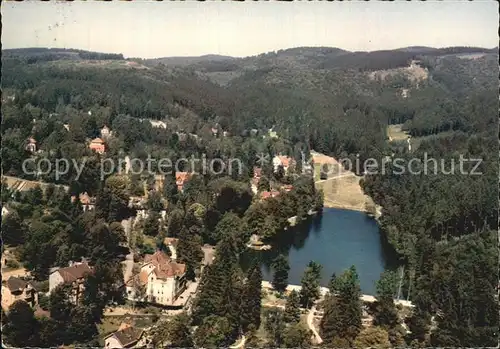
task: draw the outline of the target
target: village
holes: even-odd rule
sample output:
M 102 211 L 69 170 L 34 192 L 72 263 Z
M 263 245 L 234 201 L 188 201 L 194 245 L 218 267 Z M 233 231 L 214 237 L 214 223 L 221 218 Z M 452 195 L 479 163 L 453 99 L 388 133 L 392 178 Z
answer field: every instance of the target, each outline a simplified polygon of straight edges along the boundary
M 164 176 L 156 175 L 152 191 L 145 186 L 142 196 L 130 196 L 129 205 L 135 215 L 121 222 L 126 239 L 123 267 L 123 280 L 122 287 L 126 302 L 122 304 L 109 304 L 104 311 L 104 319 L 100 329 L 105 348 L 128 348 L 139 347 L 152 343 L 148 334 L 160 318 L 168 318 L 184 312 L 190 312 L 204 268 L 214 261 L 215 247 L 207 244 L 202 246 L 203 256 L 202 262 L 194 280 L 188 280 L 186 276 L 186 265 L 178 261 L 177 252 L 178 238 L 164 237 L 162 244 L 166 250 L 156 249 L 155 243 L 141 233 L 149 214 L 147 204 L 149 195 L 156 191 L 161 191 L 164 184 Z M 7 310 L 17 300 L 25 300 L 40 316 L 46 314 L 46 302 L 52 291 L 61 285 L 72 285 L 71 302 L 78 305 L 83 295 L 85 277 L 93 273 L 93 269 L 85 259 L 70 262 L 67 266 L 52 267 L 47 281 L 34 283 L 29 272 L 22 268 L 15 268 L 19 265 L 12 250 L 6 249 L 2 256 L 2 309 Z M 316 186 L 327 189 L 326 184 L 355 177 L 351 172 L 344 171 L 335 159 L 313 151 L 311 160 L 302 164 L 303 173 L 315 178 Z M 257 200 L 266 200 L 277 197 L 292 190 L 294 185 L 270 181 L 263 173 L 263 167 L 255 166 L 249 185 Z M 313 343 L 321 344 L 322 340 L 318 332 L 322 311 L 314 306 L 310 309 L 302 309 L 304 324 L 310 329 Z M 262 281 L 262 307 L 284 308 L 286 302 L 268 281 Z M 294 158 L 279 154 L 272 159 L 271 170 L 282 177 L 294 171 L 297 164 Z M 114 135 L 106 125 L 102 127 L 99 138 L 88 140 L 88 149 L 101 155 L 106 153 L 106 143 Z M 42 182 L 32 182 L 5 176 L 6 183 L 12 190 L 22 192 L 33 188 Z M 72 203 L 79 202 L 84 212 L 94 210 L 96 199 L 85 192 L 71 198 Z M 254 233 L 246 244 L 247 248 L 259 251 L 273 247 L 264 243 L 261 236 Z M 192 172 L 175 172 L 175 183 L 180 194 L 192 176 Z M 41 152 L 35 139 L 29 137 L 25 149 L 35 156 Z M 139 235 L 144 239 L 149 253 L 139 250 L 136 241 Z M 300 292 L 300 286 L 289 285 L 284 296 L 289 296 L 292 291 Z M 163 208 L 159 213 L 159 224 L 165 224 L 167 211 Z M 363 295 L 361 301 L 368 304 L 377 301 L 373 296 Z M 319 306 L 328 292 L 328 288 L 321 288 L 321 298 L 316 301 Z M 412 303 L 405 301 L 395 301 L 403 309 L 412 307 Z M 365 310 L 363 324 L 369 327 L 372 320 Z M 2 206 L 2 218 L 9 214 L 9 206 Z M 289 226 L 295 225 L 297 217 L 289 217 Z M 235 347 L 243 346 L 245 341 L 243 336 Z M 219 132 L 214 126 L 212 133 L 216 137 Z M 359 205 L 358 210 L 365 211 L 365 205 Z M 155 123 L 153 127 L 165 127 L 160 123 Z M 271 130 L 270 135 L 277 138 L 276 133 Z M 335 197 L 339 197 L 337 188 Z M 131 168 L 124 168 L 126 173 Z M 353 195 L 347 195 L 351 200 Z M 327 190 L 326 198 L 330 195 Z

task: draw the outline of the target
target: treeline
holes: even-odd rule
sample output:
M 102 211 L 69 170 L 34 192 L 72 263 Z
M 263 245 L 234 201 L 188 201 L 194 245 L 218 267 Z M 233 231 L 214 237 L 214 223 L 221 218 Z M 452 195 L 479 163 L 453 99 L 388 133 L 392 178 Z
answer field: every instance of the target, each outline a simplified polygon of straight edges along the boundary
M 24 63 L 31 64 L 67 59 L 72 60 L 78 59 L 91 60 L 124 60 L 123 54 L 117 54 L 94 52 L 73 49 L 53 48 L 24 48 L 22 49 L 10 49 L 2 50 L 2 55 L 6 58 L 15 58 Z
M 495 297 L 497 284 L 494 262 L 498 256 L 493 239 L 498 220 L 498 195 L 494 189 L 498 183 L 497 135 L 494 130 L 498 108 L 497 93 L 488 89 L 469 86 L 468 90 L 471 94 L 463 99 L 458 99 L 463 91 L 459 85 L 454 89 L 440 93 L 445 99 L 416 111 L 413 119 L 405 123 L 405 127 L 415 136 L 433 134 L 440 135 L 422 140 L 417 149 L 405 154 L 395 148 L 394 158 L 402 158 L 407 165 L 411 159 L 419 159 L 418 173 L 395 174 L 393 165 L 386 167 L 386 174 L 367 175 L 363 184 L 364 190 L 382 207 L 381 228 L 387 240 L 397 251 L 407 266 L 403 291 L 416 305 L 414 316 L 409 324 L 415 340 L 421 345 L 441 346 L 492 345 L 496 342 L 493 326 L 498 320 L 498 313 L 489 311 L 496 303 Z M 460 158 L 468 160 L 460 165 Z M 448 134 L 439 134 L 447 129 Z

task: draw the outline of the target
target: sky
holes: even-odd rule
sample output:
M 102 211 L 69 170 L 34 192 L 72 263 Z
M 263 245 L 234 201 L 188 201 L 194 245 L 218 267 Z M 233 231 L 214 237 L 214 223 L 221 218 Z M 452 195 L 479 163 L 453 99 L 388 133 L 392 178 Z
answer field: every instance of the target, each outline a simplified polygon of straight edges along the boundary
M 22 2 L 2 1 L 2 48 L 46 47 L 73 48 L 100 52 L 121 53 L 127 57 L 150 58 L 172 56 L 195 56 L 207 54 L 217 54 L 243 57 L 281 49 L 303 46 L 321 46 L 336 47 L 353 51 L 369 51 L 414 46 L 446 47 L 453 46 L 475 46 L 491 48 L 498 46 L 498 3 L 493 0 L 426 2 L 414 1 L 380 2 L 376 1 L 362 2 L 274 2 L 188 1 L 162 2 L 138 0 L 130 2 L 121 1 L 105 2 L 88 1 L 84 2 L 43 2 L 31 0 Z

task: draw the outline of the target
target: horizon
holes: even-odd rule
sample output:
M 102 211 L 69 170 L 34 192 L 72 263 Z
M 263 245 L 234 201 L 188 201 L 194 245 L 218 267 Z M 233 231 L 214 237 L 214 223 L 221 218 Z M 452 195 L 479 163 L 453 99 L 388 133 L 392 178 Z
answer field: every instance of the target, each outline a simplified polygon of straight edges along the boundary
M 199 58 L 209 56 L 225 57 L 229 59 L 242 59 L 267 54 L 274 52 L 291 50 L 296 49 L 314 49 L 319 48 L 338 49 L 352 53 L 359 53 L 363 52 L 368 53 L 384 51 L 394 51 L 412 48 L 444 49 L 448 48 L 461 47 L 463 46 L 448 46 L 436 47 L 414 45 L 410 46 L 402 47 L 391 49 L 383 49 L 367 51 L 350 51 L 339 47 L 321 46 L 302 46 L 285 48 L 258 53 L 250 56 L 231 56 L 212 53 L 208 53 L 199 55 L 187 56 L 165 56 L 148 58 L 133 56 L 127 56 L 120 52 L 93 51 L 89 51 L 85 49 L 72 47 L 65 48 L 57 47 L 37 46 L 39 47 L 24 47 L 2 48 L 2 51 L 15 50 L 42 49 L 57 50 L 76 50 L 107 54 L 122 54 L 125 59 L 139 59 L 150 60 L 166 58 Z M 477 48 L 483 50 L 491 50 L 499 47 L 498 45 L 494 47 L 482 47 L 470 45 L 464 45 L 463 47 Z
M 326 47 L 339 48 L 353 52 L 357 51 L 368 52 L 419 46 L 438 48 L 462 46 L 493 48 L 498 46 L 498 6 L 495 1 L 471 2 L 444 1 L 440 2 L 319 2 L 315 3 L 287 2 L 125 2 L 10 2 L 2 4 L 3 31 L 2 36 L 3 49 L 43 47 L 58 48 L 72 48 L 95 52 L 120 53 L 128 58 L 197 57 L 207 55 L 219 55 L 239 58 L 298 47 Z

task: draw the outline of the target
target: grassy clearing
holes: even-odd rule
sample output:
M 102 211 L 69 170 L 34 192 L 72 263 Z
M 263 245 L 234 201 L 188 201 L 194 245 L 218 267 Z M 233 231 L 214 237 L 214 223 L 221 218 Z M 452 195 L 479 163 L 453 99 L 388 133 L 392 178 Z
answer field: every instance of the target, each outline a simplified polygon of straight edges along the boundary
M 124 316 L 118 316 L 116 317 L 112 316 L 102 317 L 102 323 L 98 324 L 97 326 L 100 337 L 103 336 L 103 337 L 117 330 L 122 322 L 125 318 Z
M 389 138 L 389 141 L 397 141 L 406 140 L 409 136 L 407 132 L 402 130 L 402 128 L 403 124 L 396 124 L 394 125 L 388 125 L 387 130 L 387 134 Z

